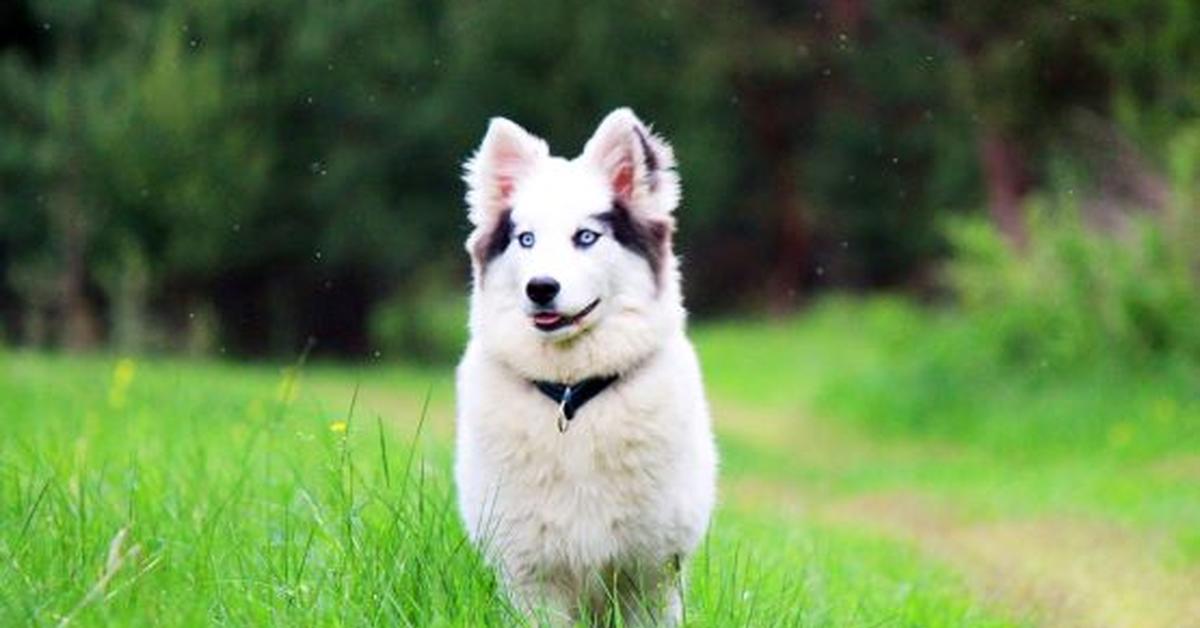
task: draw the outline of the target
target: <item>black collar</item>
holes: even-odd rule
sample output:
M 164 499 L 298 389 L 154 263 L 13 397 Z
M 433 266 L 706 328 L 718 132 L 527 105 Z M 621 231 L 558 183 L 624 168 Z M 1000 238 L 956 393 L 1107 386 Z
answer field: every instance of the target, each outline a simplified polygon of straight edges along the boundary
M 559 413 L 558 420 L 558 428 L 561 432 L 565 432 L 570 422 L 574 417 L 577 411 L 589 401 L 617 381 L 619 375 L 611 375 L 585 379 L 572 385 L 536 380 L 532 382 L 541 393 L 558 404 Z

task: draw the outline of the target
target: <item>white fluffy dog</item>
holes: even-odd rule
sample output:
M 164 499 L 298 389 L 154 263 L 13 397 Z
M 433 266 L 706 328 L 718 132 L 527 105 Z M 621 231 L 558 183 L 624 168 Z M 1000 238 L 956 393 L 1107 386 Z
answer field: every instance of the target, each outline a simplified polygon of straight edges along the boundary
M 511 599 L 532 621 L 566 625 L 579 620 L 610 622 L 619 614 L 626 623 L 676 625 L 683 615 L 683 563 L 704 536 L 715 500 L 716 455 L 698 361 L 686 336 L 677 263 L 670 246 L 680 189 L 672 149 L 627 109 L 617 109 L 604 119 L 577 159 L 551 157 L 546 143 L 507 119 L 493 118 L 477 153 L 466 163 L 467 201 L 474 230 L 465 244 L 473 263 L 469 344 L 458 370 L 456 479 L 462 515 L 470 537 L 496 567 Z

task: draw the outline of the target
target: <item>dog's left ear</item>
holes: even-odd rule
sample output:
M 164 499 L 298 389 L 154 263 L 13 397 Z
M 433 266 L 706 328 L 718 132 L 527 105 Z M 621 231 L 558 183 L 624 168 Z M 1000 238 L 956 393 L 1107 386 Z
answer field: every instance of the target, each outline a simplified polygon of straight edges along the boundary
M 606 175 L 615 199 L 634 211 L 653 217 L 668 217 L 679 202 L 679 183 L 672 149 L 666 141 L 651 132 L 629 108 L 620 108 L 607 115 L 585 146 L 582 157 L 596 166 Z

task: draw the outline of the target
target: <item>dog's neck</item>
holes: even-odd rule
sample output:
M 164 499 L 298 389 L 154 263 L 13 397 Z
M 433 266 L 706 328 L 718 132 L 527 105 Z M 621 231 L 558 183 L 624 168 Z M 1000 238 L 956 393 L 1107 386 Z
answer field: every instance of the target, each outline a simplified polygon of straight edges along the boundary
M 573 384 L 565 384 L 540 381 L 532 382 L 533 386 L 545 396 L 558 405 L 557 427 L 560 433 L 565 433 L 578 411 L 592 399 L 599 395 L 615 383 L 620 378 L 616 375 L 590 378 Z

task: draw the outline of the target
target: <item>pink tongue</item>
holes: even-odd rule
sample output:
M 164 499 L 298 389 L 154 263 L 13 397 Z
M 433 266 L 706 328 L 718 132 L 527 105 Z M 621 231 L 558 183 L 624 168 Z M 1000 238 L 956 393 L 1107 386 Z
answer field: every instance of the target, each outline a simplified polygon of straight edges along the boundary
M 555 313 L 541 313 L 535 314 L 534 319 L 535 323 L 546 325 L 554 324 L 558 322 L 562 319 L 562 315 Z

